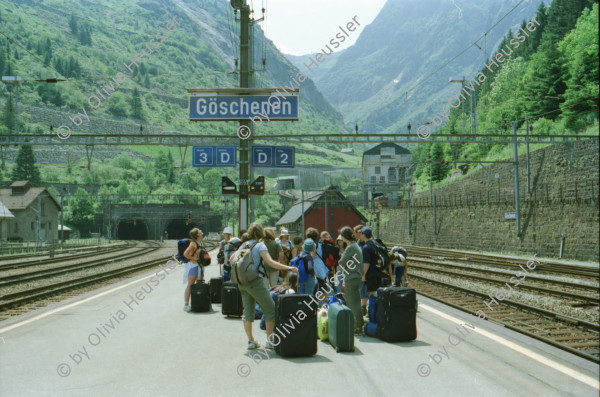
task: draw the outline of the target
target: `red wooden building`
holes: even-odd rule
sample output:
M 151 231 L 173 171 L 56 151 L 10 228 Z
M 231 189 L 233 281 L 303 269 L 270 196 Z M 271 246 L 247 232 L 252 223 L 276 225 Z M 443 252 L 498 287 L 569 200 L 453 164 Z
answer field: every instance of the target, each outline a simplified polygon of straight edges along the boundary
M 304 205 L 301 199 L 296 202 L 282 217 L 276 224 L 279 227 L 286 227 L 292 236 L 303 236 L 302 225 L 302 213 L 304 209 L 304 229 L 311 227 L 317 228 L 320 232 L 326 230 L 333 236 L 334 240 L 343 226 L 348 226 L 353 227 L 359 224 L 364 224 L 367 220 L 335 186 L 330 186 L 321 191 L 304 194 Z

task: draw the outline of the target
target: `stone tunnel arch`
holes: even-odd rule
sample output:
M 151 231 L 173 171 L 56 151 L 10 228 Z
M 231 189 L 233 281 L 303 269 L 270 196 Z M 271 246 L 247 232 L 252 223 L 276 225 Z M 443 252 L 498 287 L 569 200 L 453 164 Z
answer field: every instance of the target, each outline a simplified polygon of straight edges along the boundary
M 118 239 L 123 240 L 145 240 L 149 238 L 149 229 L 147 224 L 145 220 L 139 219 L 122 219 L 118 221 L 116 233 Z
M 197 224 L 196 222 L 192 222 L 187 224 L 187 220 L 183 219 L 173 219 L 167 223 L 165 230 L 166 230 L 168 239 L 178 239 L 190 238 L 189 235 L 190 230 L 197 227 L 203 231 L 206 236 L 208 234 L 202 229 L 202 225 Z

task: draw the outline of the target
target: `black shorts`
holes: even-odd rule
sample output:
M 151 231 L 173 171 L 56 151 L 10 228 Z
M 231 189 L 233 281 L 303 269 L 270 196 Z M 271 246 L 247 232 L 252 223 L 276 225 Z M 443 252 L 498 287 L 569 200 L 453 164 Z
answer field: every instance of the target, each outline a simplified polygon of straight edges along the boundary
M 370 292 L 376 292 L 379 286 L 379 277 L 378 275 L 371 278 L 367 278 L 365 279 L 366 281 L 367 291 Z

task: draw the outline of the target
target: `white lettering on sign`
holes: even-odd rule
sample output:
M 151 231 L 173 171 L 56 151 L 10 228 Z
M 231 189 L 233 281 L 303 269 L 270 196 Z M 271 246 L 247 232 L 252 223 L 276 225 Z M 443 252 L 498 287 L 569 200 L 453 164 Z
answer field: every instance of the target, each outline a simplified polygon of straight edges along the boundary
M 203 152 L 199 154 L 199 161 L 202 163 L 207 163 L 208 161 L 207 153 Z
M 240 179 L 239 184 L 240 185 L 249 185 L 249 180 L 245 179 Z
M 224 163 L 228 163 L 230 159 L 230 157 L 229 153 L 225 152 L 222 152 L 221 155 L 221 162 Z
M 268 159 L 267 154 L 263 152 L 259 152 L 258 155 L 258 163 L 262 164 L 266 163 Z
M 288 164 L 288 154 L 286 153 L 281 153 L 281 164 Z

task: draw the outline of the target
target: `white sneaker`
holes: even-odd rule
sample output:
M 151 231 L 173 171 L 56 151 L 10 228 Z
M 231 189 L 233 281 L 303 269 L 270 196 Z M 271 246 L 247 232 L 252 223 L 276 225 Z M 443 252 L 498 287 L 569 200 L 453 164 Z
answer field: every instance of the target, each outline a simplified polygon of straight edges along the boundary
M 248 350 L 252 350 L 260 347 L 260 344 L 256 341 L 249 341 L 247 347 Z
M 271 349 L 271 350 L 275 349 L 275 345 L 274 345 L 267 339 L 265 343 L 265 348 L 267 349 Z
M 183 310 L 186 312 L 190 312 L 191 310 L 191 306 L 187 304 L 185 304 Z

